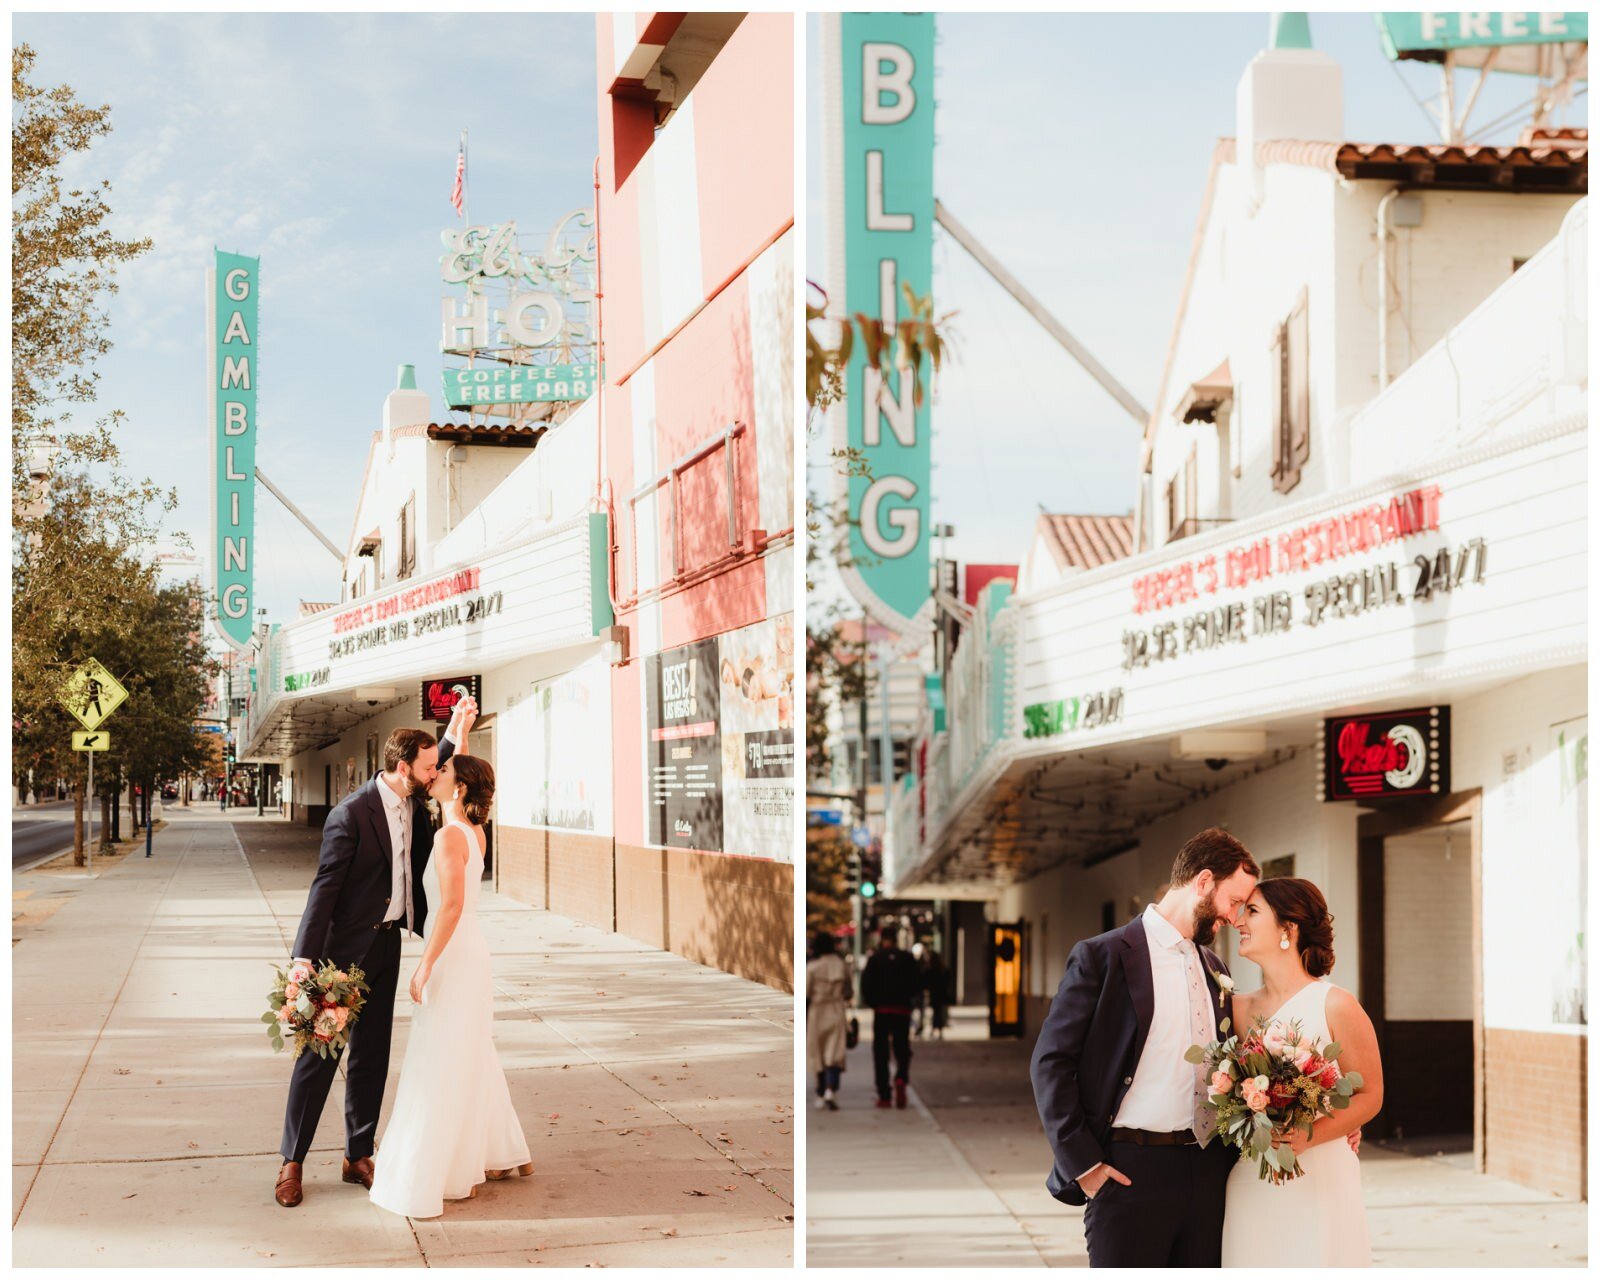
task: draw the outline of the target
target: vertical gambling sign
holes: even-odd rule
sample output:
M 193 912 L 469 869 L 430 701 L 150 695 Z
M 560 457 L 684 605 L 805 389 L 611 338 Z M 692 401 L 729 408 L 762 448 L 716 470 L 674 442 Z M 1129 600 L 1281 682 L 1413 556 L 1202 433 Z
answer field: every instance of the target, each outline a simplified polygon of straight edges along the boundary
M 224 639 L 238 651 L 249 643 L 254 623 L 253 592 L 258 331 L 259 259 L 215 250 L 215 261 L 207 276 L 209 393 L 212 455 L 213 569 L 212 587 L 216 597 L 215 625 Z
M 925 298 L 932 292 L 934 105 L 934 16 L 930 13 L 846 13 L 823 16 L 828 195 L 830 230 L 829 311 L 838 316 L 867 315 L 892 325 L 908 316 L 902 286 Z M 860 452 L 866 468 L 836 468 L 849 514 L 848 546 L 840 567 L 846 586 L 874 619 L 902 636 L 920 632 L 932 621 L 930 497 L 931 461 L 929 401 L 916 406 L 910 370 L 881 371 L 868 365 L 863 342 L 856 341 L 845 374 L 845 396 L 831 411 L 835 446 Z

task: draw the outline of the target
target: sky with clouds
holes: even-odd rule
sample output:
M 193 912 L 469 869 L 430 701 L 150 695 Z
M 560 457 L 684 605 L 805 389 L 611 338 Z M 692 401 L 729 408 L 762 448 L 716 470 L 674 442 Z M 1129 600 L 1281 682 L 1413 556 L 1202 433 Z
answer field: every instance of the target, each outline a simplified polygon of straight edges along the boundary
M 1242 71 L 1269 35 L 1267 14 L 940 14 L 937 19 L 935 192 L 941 201 L 1145 405 L 1154 400 L 1214 142 L 1235 132 L 1235 90 Z M 955 525 L 948 553 L 961 561 L 1016 563 L 1025 552 L 1040 505 L 1055 512 L 1122 513 L 1132 510 L 1139 430 L 1125 412 L 944 231 L 935 229 L 933 294 L 937 312 L 955 311 L 956 362 L 942 373 L 933 410 L 933 520 Z M 1416 104 L 1439 91 L 1438 69 L 1387 61 L 1371 13 L 1311 14 L 1313 44 L 1339 61 L 1343 72 L 1345 135 L 1352 141 L 1437 142 L 1437 128 Z M 826 245 L 821 194 L 818 19 L 808 22 L 808 275 L 825 279 Z M 1485 124 L 1532 95 L 1527 77 L 1492 76 L 1471 119 Z M 826 465 L 813 438 L 811 483 L 826 492 Z M 1565 123 L 1587 125 L 1584 99 L 1568 109 Z M 1512 142 L 1520 126 L 1511 124 L 1480 141 Z
M 449 202 L 461 129 L 469 130 L 470 211 L 474 224 L 515 218 L 521 231 L 546 231 L 567 211 L 592 204 L 597 115 L 593 16 L 495 14 L 448 15 L 170 14 L 14 15 L 12 40 L 33 46 L 35 85 L 70 84 L 85 104 L 110 104 L 113 132 L 70 163 L 72 181 L 109 179 L 117 233 L 154 239 L 153 250 L 123 269 L 111 312 L 112 351 L 101 362 L 101 407 L 128 413 L 120 438 L 129 471 L 178 488 L 182 505 L 170 525 L 204 547 L 209 522 L 205 275 L 213 246 L 262 257 L 258 464 L 336 544 L 348 537 L 369 442 L 401 363 L 412 363 L 441 416 L 439 335 L 441 231 L 460 224 Z M 274 622 L 292 620 L 298 599 L 337 600 L 340 566 L 274 499 L 258 493 L 257 602 Z

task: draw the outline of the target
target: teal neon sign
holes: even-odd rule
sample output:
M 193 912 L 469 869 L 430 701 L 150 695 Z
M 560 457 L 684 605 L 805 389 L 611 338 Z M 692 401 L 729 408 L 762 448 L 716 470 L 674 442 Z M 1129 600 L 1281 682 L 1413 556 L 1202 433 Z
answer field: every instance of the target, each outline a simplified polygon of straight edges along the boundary
M 211 408 L 213 471 L 213 587 L 216 598 L 215 622 L 222 637 L 238 651 L 250 644 L 254 622 L 253 589 L 257 399 L 259 259 L 217 250 L 208 282 L 208 308 L 210 323 L 209 395 Z
M 451 407 L 466 408 L 479 406 L 550 402 L 573 402 L 585 400 L 597 389 L 598 365 L 588 363 L 516 366 L 494 365 L 444 370 L 443 378 L 445 400 Z
M 933 95 L 934 15 L 848 11 L 838 16 L 837 61 L 828 74 L 839 89 L 829 108 L 838 112 L 842 189 L 835 198 L 836 242 L 843 246 L 843 280 L 833 280 L 833 310 L 877 317 L 890 324 L 904 317 L 903 285 L 925 298 L 932 290 L 934 100 Z M 836 439 L 863 456 L 866 474 L 843 477 L 849 518 L 848 555 L 840 570 L 848 588 L 878 622 L 902 635 L 915 633 L 931 622 L 930 407 L 914 405 L 911 372 L 868 369 L 863 343 L 856 342 L 849 362 Z

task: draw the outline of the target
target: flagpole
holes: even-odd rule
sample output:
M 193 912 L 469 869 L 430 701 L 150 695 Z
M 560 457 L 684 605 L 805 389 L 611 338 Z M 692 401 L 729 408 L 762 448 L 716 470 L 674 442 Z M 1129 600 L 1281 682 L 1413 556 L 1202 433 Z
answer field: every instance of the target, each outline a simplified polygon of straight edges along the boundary
M 463 172 L 462 176 L 463 184 L 463 207 L 462 214 L 465 227 L 470 229 L 471 223 L 469 209 L 469 194 L 470 190 L 467 157 L 467 131 L 464 127 L 461 134 L 461 148 L 463 159 Z

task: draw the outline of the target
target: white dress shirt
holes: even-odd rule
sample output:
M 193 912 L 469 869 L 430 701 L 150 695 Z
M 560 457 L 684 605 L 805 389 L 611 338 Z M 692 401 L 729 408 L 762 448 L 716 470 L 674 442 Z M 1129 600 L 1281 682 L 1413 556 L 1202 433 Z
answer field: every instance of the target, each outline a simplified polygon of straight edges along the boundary
M 377 785 L 388 823 L 392 856 L 392 886 L 388 909 L 384 917 L 384 922 L 405 918 L 410 929 L 413 917 L 410 876 L 411 801 L 408 797 L 400 797 L 380 775 Z
M 1152 973 L 1154 1008 L 1149 1032 L 1129 1088 L 1115 1117 L 1114 1126 L 1156 1132 L 1189 1130 L 1195 1122 L 1197 1068 L 1183 1057 L 1192 1044 L 1209 1042 L 1215 1035 L 1215 1024 L 1210 1015 L 1210 1001 L 1215 997 L 1194 943 L 1181 935 L 1152 905 L 1147 906 L 1143 916 Z

